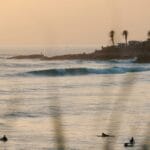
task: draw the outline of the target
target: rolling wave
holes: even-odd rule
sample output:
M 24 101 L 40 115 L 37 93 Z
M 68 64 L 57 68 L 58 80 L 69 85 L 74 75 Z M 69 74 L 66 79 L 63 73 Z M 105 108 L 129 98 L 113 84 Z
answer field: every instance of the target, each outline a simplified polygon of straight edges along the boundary
M 41 76 L 77 76 L 81 75 L 98 74 L 121 74 L 128 73 L 139 72 L 150 71 L 150 68 L 138 67 L 112 67 L 110 68 L 106 68 L 102 69 L 96 68 L 72 68 L 56 69 L 39 70 L 34 71 L 30 71 L 25 73 L 26 75 Z
M 137 59 L 137 57 L 133 57 L 135 58 L 127 59 L 113 59 L 108 62 L 117 63 L 132 63 L 136 61 Z

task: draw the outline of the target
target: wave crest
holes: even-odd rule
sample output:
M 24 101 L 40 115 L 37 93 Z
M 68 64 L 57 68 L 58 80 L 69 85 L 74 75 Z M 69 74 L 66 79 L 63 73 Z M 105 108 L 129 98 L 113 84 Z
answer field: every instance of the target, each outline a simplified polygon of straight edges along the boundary
M 136 67 L 114 67 L 110 68 L 106 68 L 102 69 L 96 68 L 72 68 L 56 69 L 50 69 L 42 70 L 30 71 L 25 74 L 31 75 L 38 76 L 74 76 L 81 75 L 98 74 L 122 74 L 132 72 L 137 72 L 150 71 L 150 68 Z

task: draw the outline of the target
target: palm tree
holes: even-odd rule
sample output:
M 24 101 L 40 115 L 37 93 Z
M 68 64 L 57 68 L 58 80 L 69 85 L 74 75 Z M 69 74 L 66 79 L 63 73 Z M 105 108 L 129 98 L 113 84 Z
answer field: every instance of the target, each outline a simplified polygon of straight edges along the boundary
M 150 40 L 150 31 L 148 31 L 147 36 L 148 36 L 148 40 Z
M 128 40 L 127 42 L 128 36 L 128 31 L 126 30 L 125 29 L 122 33 L 123 37 L 124 36 L 126 45 L 127 47 Z
M 115 45 L 114 38 L 115 31 L 113 30 L 111 30 L 109 34 L 110 37 L 112 42 L 113 46 Z

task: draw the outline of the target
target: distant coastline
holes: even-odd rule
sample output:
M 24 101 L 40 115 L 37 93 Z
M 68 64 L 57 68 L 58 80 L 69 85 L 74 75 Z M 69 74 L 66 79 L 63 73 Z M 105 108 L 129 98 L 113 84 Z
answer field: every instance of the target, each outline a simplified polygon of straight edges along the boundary
M 136 57 L 137 58 L 136 62 L 141 63 L 150 63 L 150 40 L 145 40 L 147 41 L 129 41 L 128 44 L 123 43 L 119 43 L 116 45 L 109 46 L 103 47 L 99 50 L 95 50 L 94 52 L 90 53 L 86 53 L 72 54 L 62 55 L 50 57 L 46 56 L 41 53 L 41 54 L 23 55 L 19 55 L 7 58 L 10 59 L 32 59 L 49 60 L 74 60 L 78 59 L 83 60 L 102 60 L 121 59 L 131 59 Z

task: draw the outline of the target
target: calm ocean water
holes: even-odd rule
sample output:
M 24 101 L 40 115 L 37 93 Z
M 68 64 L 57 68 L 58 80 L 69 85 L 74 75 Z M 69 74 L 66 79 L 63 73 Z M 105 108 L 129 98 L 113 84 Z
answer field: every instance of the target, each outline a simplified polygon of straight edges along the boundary
M 51 61 L 29 60 L 12 60 L 1 57 L 0 60 L 0 136 L 6 134 L 9 139 L 8 143 L 0 143 L 0 149 L 5 150 L 55 150 L 57 146 L 57 141 L 62 141 L 67 150 L 93 150 L 104 149 L 105 145 L 109 144 L 111 148 L 110 149 L 120 150 L 125 149 L 123 143 L 128 142 L 132 135 L 134 137 L 136 142 L 134 150 L 140 149 L 143 143 L 149 142 L 150 110 L 150 96 L 149 92 L 150 86 L 150 64 L 138 64 L 134 63 L 130 60 L 126 61 L 118 61 L 114 60 L 110 61 L 82 61 L 78 60 L 70 61 Z M 114 135 L 116 136 L 113 138 L 101 138 L 96 136 L 103 132 Z

